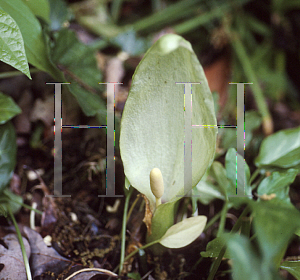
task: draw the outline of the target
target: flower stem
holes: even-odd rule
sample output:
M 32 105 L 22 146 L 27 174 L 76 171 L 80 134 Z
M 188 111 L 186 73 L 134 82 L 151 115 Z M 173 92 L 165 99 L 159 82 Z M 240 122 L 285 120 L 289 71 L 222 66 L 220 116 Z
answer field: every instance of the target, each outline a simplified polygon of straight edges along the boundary
M 120 258 L 119 275 L 120 275 L 123 269 L 123 266 L 125 254 L 125 249 L 126 233 L 127 215 L 129 204 L 130 198 L 132 194 L 133 190 L 133 188 L 131 187 L 128 192 L 126 196 L 124 208 L 123 217 L 122 227 L 121 240 L 121 254 Z
M 32 280 L 32 278 L 29 263 L 22 237 L 20 230 L 13 214 L 9 205 L 7 203 L 7 209 L 9 216 L 11 219 L 13 223 L 16 230 L 18 240 L 20 245 L 23 258 L 26 272 L 27 278 L 28 280 Z

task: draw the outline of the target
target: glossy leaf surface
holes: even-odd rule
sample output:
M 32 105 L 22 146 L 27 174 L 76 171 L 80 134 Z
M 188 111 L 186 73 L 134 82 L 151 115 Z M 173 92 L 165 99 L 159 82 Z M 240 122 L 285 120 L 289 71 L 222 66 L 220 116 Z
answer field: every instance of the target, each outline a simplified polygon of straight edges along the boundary
M 23 38 L 20 30 L 16 22 L 9 14 L 2 10 L 0 10 L 0 47 L 1 45 L 0 52 L 0 60 L 10 65 L 20 71 L 26 75 L 31 79 L 28 63 L 25 51 Z

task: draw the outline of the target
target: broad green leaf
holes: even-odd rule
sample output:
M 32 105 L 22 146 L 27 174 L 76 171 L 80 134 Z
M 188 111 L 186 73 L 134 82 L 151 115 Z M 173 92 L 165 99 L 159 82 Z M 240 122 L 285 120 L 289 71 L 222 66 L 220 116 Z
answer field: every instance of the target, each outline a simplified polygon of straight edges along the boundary
M 147 243 L 160 239 L 166 232 L 174 223 L 174 219 L 175 211 L 176 208 L 175 205 L 178 201 L 172 201 L 174 202 L 166 203 L 162 204 L 158 206 L 153 215 L 151 222 L 152 233 L 151 235 L 147 234 Z
M 267 137 L 262 143 L 260 149 L 259 154 L 255 161 L 256 166 L 261 168 L 271 166 L 276 167 L 289 168 L 295 166 L 300 163 L 300 125 L 299 127 L 291 129 L 282 130 L 274 134 Z
M 208 243 L 206 247 L 206 251 L 204 251 L 200 253 L 202 257 L 204 257 L 217 258 L 220 252 L 225 245 L 225 241 L 224 238 L 220 237 L 217 237 Z M 224 255 L 224 258 L 229 258 L 229 255 L 227 250 Z
M 194 127 L 192 134 L 192 187 L 196 186 L 212 161 L 215 152 L 217 128 L 214 111 L 213 100 L 202 68 L 190 44 L 178 35 L 169 34 L 160 38 L 148 51 L 138 66 L 133 77 L 132 85 L 125 105 L 121 122 L 120 143 L 121 155 L 124 166 L 125 174 L 133 187 L 147 196 L 154 209 L 155 198 L 150 189 L 149 173 L 155 167 L 160 169 L 163 176 L 165 191 L 162 198 L 163 202 L 175 201 L 190 190 L 184 187 L 184 86 L 175 82 L 201 82 L 201 85 L 192 85 L 193 92 L 192 125 L 210 125 L 210 127 Z
M 26 75 L 31 79 L 28 63 L 24 47 L 24 42 L 19 28 L 17 24 L 13 18 L 9 14 L 2 10 L 0 10 L 0 43 L 1 49 L 0 56 L 0 60 L 10 65 L 20 71 Z
M 280 266 L 281 269 L 283 269 L 287 271 L 291 274 L 298 280 L 300 280 L 300 261 L 284 261 Z
M 12 98 L 0 92 L 0 125 L 4 124 L 6 122 L 11 119 L 18 114 L 22 113 L 21 112 L 21 110 L 19 107 L 14 101 Z
M 275 194 L 277 198 L 288 203 L 292 203 L 290 202 L 289 193 L 289 185 L 294 181 L 296 176 L 298 172 L 299 171 L 294 169 L 290 169 L 284 172 L 274 172 L 269 176 L 264 179 L 263 180 L 258 187 L 257 192 L 257 194 L 261 196 L 265 194 L 269 195 L 271 194 Z
M 88 116 L 94 116 L 97 112 L 101 110 L 105 111 L 105 121 L 104 126 L 106 123 L 106 113 L 105 102 L 99 97 L 101 96 L 88 90 L 88 87 L 99 91 L 100 87 L 99 83 L 102 79 L 102 75 L 97 66 L 94 52 L 90 48 L 79 41 L 74 32 L 67 29 L 62 29 L 57 34 L 55 46 L 52 52 L 52 58 L 55 63 L 60 66 L 60 67 L 65 74 L 66 80 L 72 84 L 68 86 L 71 92 L 76 98 L 84 113 Z M 83 86 L 85 83 L 86 87 Z
M 238 188 L 240 194 L 251 195 L 251 190 L 249 180 L 250 182 L 250 171 L 249 167 L 246 162 L 242 157 L 242 156 L 238 154 L 234 148 L 230 148 L 227 152 L 225 159 L 225 165 L 227 177 L 229 180 L 231 184 L 230 188 L 228 190 L 228 195 L 236 195 L 236 188 Z M 244 174 L 237 174 L 237 165 L 244 165 Z M 244 177 L 244 186 L 243 183 L 243 175 Z
M 168 248 L 180 248 L 186 246 L 194 241 L 203 231 L 205 227 L 207 220 L 207 216 L 199 216 L 195 217 L 192 217 L 185 219 L 169 228 L 161 239 L 159 243 Z
M 229 255 L 232 260 L 233 266 L 233 275 L 232 273 L 233 280 L 241 280 L 239 279 L 248 280 L 256 280 L 260 279 L 271 280 L 277 280 L 281 279 L 276 270 L 271 266 L 264 266 L 263 261 L 259 255 L 255 251 L 249 240 L 245 237 L 241 235 L 236 234 L 227 238 L 227 251 Z
M 3 190 L 8 184 L 12 176 L 15 167 L 16 161 L 16 154 L 17 150 L 16 141 L 16 137 L 14 128 L 11 122 L 8 122 L 0 126 L 0 194 Z
M 16 22 L 20 29 L 24 42 L 25 49 L 27 57 L 29 63 L 41 70 L 47 72 L 60 82 L 63 82 L 63 77 L 59 70 L 53 65 L 48 56 L 47 50 L 43 36 L 41 26 L 39 22 L 27 5 L 24 4 L 22 0 L 12 0 L 8 1 L 4 0 L 0 0 L 0 8 L 10 15 Z
M 277 266 L 280 262 L 282 257 L 282 251 L 285 250 L 290 239 L 300 226 L 300 214 L 298 210 L 288 205 L 276 198 L 275 198 L 270 201 L 259 201 L 251 203 L 254 215 L 253 221 L 254 225 L 254 229 L 257 235 L 257 239 L 266 263 L 275 263 Z
M 79 41 L 74 32 L 67 29 L 61 29 L 56 35 L 56 41 L 55 46 L 52 51 L 52 60 L 61 68 L 65 75 L 66 80 L 72 84 L 66 86 L 76 99 L 83 111 L 88 116 L 96 116 L 101 126 L 102 125 L 106 125 L 106 102 L 99 95 L 101 86 L 99 84 L 102 79 L 102 75 L 100 71 L 97 67 L 94 51 L 89 46 L 85 45 Z M 119 140 L 119 119 L 115 117 L 115 123 L 116 139 Z M 115 146 L 118 147 L 118 140 Z
M 33 13 L 35 15 L 43 19 L 47 22 L 51 21 L 50 20 L 50 8 L 48 0 L 22 0 L 30 9 Z

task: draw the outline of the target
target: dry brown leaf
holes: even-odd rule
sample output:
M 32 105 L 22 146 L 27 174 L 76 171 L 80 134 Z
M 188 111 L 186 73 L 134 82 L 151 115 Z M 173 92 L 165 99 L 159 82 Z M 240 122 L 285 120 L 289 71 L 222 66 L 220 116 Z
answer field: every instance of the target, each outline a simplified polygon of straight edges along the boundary
M 56 250 L 51 247 L 47 247 L 41 235 L 27 227 L 24 227 L 23 230 L 27 237 L 30 245 L 31 251 L 31 268 L 34 278 L 48 271 L 53 272 L 57 274 L 63 271 L 70 263 L 70 261 L 58 254 Z
M 152 219 L 153 214 L 150 208 L 150 203 L 146 196 L 143 194 L 139 194 L 144 198 L 145 202 L 145 215 L 143 221 L 145 224 L 146 225 L 148 234 L 151 235 L 152 233 L 151 229 Z
M 25 280 L 27 279 L 20 245 L 16 234 L 7 234 L 2 240 L 0 247 L 0 264 L 4 265 L 1 271 L 1 279 L 12 279 Z M 31 252 L 29 244 L 26 238 L 23 237 L 23 241 L 25 248 L 28 259 Z

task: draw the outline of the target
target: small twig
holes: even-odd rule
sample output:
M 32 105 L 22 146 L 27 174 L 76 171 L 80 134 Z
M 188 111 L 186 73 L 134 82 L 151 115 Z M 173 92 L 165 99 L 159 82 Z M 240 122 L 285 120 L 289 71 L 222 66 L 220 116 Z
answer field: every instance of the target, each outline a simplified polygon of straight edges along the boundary
M 69 280 L 75 276 L 83 272 L 95 271 L 100 272 L 113 277 L 118 277 L 118 275 L 108 270 L 99 268 L 84 268 L 82 269 L 77 271 L 72 274 L 66 278 L 65 279 L 65 280 Z
M 144 275 L 140 280 L 142 280 L 146 279 L 146 277 L 150 275 L 153 271 L 153 269 L 151 270 Z

